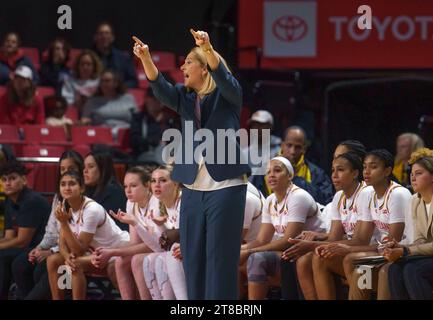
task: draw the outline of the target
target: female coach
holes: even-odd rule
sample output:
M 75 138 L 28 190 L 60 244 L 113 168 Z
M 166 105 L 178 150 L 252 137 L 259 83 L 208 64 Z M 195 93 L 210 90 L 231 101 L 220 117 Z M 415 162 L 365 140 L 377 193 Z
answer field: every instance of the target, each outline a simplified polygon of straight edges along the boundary
M 206 155 L 200 154 L 200 159 L 189 164 L 184 162 L 186 144 L 193 144 L 194 151 L 198 144 L 187 137 L 185 128 L 193 126 L 194 133 L 201 128 L 207 128 L 216 138 L 218 129 L 238 131 L 240 124 L 240 113 L 242 101 L 242 91 L 240 85 L 230 72 L 223 59 L 212 47 L 208 34 L 203 31 L 195 31 L 191 29 L 196 45 L 188 54 L 181 68 L 184 75 L 184 83 L 173 86 L 165 80 L 152 61 L 148 46 L 134 36 L 134 53 L 141 61 L 148 80 L 155 95 L 161 102 L 179 114 L 182 121 L 182 145 L 183 155 L 177 154 L 172 175 L 173 180 L 182 183 L 185 187 L 182 193 L 180 216 L 180 242 L 183 258 L 189 299 L 237 299 L 237 269 L 239 258 L 247 183 L 247 176 L 251 171 L 246 161 L 241 161 L 242 155 L 234 134 L 225 138 L 221 147 L 217 150 L 218 143 L 214 141 L 214 149 L 207 151 Z M 211 151 L 215 156 L 225 153 L 225 162 L 209 161 Z M 228 164 L 228 149 L 236 150 L 236 160 Z

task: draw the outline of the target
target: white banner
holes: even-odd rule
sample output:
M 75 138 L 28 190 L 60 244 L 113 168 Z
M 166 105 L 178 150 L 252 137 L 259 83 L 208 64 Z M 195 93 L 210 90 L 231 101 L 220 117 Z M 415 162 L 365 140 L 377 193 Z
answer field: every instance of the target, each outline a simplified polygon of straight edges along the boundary
M 264 57 L 316 57 L 316 37 L 317 31 L 316 27 L 317 7 L 316 1 L 264 1 Z

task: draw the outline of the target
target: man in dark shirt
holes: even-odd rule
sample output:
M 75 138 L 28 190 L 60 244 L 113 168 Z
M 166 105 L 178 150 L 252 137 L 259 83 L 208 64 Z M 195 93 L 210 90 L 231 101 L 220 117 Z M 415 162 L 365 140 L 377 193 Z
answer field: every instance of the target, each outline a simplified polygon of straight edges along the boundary
M 127 53 L 113 47 L 113 45 L 115 38 L 112 26 L 106 22 L 102 22 L 97 28 L 94 37 L 94 48 L 101 60 L 105 69 L 109 69 L 117 72 L 122 78 L 125 85 L 130 88 L 135 88 L 138 84 L 137 76 L 135 70 L 132 59 Z
M 16 161 L 12 161 L 0 167 L 0 174 L 1 180 L 4 186 L 4 192 L 7 197 L 5 204 L 5 232 L 4 237 L 0 239 L 0 300 L 7 299 L 10 285 L 12 281 L 11 264 L 15 257 L 24 252 L 28 252 L 39 243 L 42 239 L 49 215 L 51 209 L 48 201 L 39 194 L 26 186 L 26 169 L 23 164 Z
M 333 195 L 333 188 L 331 180 L 324 171 L 316 165 L 305 158 L 305 154 L 307 150 L 307 136 L 303 128 L 296 126 L 291 126 L 285 130 L 281 147 L 282 156 L 288 159 L 291 163 L 295 171 L 295 175 L 298 181 L 303 179 L 306 183 L 306 187 L 305 190 L 311 194 L 316 201 L 323 205 L 325 205 L 332 201 Z

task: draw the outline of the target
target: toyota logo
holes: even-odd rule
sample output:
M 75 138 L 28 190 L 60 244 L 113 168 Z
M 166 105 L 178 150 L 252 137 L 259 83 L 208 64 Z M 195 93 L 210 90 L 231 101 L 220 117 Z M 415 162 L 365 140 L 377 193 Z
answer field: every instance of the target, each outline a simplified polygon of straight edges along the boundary
M 275 37 L 282 41 L 287 42 L 292 42 L 297 41 L 305 37 L 308 31 L 308 26 L 306 22 L 301 18 L 297 16 L 283 16 L 274 21 L 272 26 L 272 30 Z

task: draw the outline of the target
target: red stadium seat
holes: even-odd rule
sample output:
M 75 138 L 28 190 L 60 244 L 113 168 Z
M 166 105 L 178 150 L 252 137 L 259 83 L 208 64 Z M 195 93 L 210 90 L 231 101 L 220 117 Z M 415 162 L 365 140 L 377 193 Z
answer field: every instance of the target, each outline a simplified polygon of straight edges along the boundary
M 7 90 L 6 86 L 0 86 L 0 97 L 1 97 L 5 94 Z
M 56 162 L 45 163 L 25 162 L 25 166 L 29 171 L 27 175 L 27 186 L 39 192 L 47 192 L 51 193 L 56 192 L 57 188 L 57 183 L 56 178 L 58 174 L 58 163 Z
M 129 88 L 131 89 L 128 89 L 128 93 L 129 93 L 134 96 L 135 100 L 137 105 L 140 110 L 143 108 L 146 92 L 146 90 L 138 88 L 137 89 L 133 88 Z
M 154 62 L 158 69 L 162 72 L 166 72 L 171 71 L 177 69 L 176 64 L 176 58 L 175 54 L 171 52 L 161 51 L 156 51 L 151 53 Z M 135 67 L 139 83 L 139 88 L 146 89 L 150 86 L 149 85 L 140 60 L 136 58 L 134 58 Z
M 73 66 L 78 55 L 81 53 L 82 49 L 71 48 L 70 51 L 69 55 L 69 59 L 67 63 L 67 67 L 71 69 Z M 48 49 L 45 49 L 42 53 L 42 61 L 47 61 L 48 57 Z
M 0 124 L 0 143 L 23 143 L 20 139 L 19 131 L 18 127 L 14 125 Z
M 184 83 L 184 76 L 182 71 L 177 69 L 167 72 L 172 77 L 176 84 L 177 83 Z
M 149 88 L 149 84 L 144 71 L 142 67 L 136 67 L 136 72 L 138 80 L 139 85 L 138 83 L 139 88 L 147 90 Z
M 153 62 L 154 62 L 158 69 L 163 72 L 173 70 L 177 68 L 176 65 L 176 56 L 173 52 L 163 51 L 155 51 L 151 53 Z M 134 57 L 134 61 L 136 68 L 136 69 L 140 69 L 143 70 L 142 64 L 140 60 L 138 58 Z
M 126 165 L 123 163 L 114 163 L 114 168 L 117 181 L 124 181 L 124 179 L 126 172 Z
M 34 66 L 37 71 L 41 70 L 40 69 L 40 60 L 39 51 L 37 48 L 27 47 L 21 47 L 25 56 L 26 56 L 30 59 Z
M 74 48 L 70 50 L 69 59 L 67 63 L 67 65 L 71 70 L 73 67 L 75 62 L 77 57 L 78 57 L 82 50 L 83 49 L 78 49 Z
M 66 140 L 67 138 L 64 127 L 55 127 L 44 125 L 23 125 L 24 137 L 25 143 L 32 144 L 55 145 L 64 146 L 68 146 L 72 144 Z
M 120 128 L 118 129 L 117 138 L 117 144 L 119 145 L 120 149 L 128 153 L 131 151 L 130 144 L 130 129 L 128 128 Z
M 32 145 L 25 145 L 22 149 L 22 156 L 25 157 L 60 157 L 61 155 L 65 150 L 65 148 L 60 146 L 52 146 Z
M 20 139 L 19 128 L 13 125 L 0 124 L 0 143 L 7 144 L 11 145 L 15 155 L 20 155 L 21 153 L 21 148 L 23 144 L 24 146 L 24 142 Z
M 78 120 L 78 111 L 76 107 L 72 105 L 69 105 L 66 110 L 65 115 L 68 118 L 75 122 L 76 121 Z
M 151 53 L 152 57 L 152 59 L 159 70 L 163 72 L 164 71 L 169 71 L 175 69 L 176 69 L 176 58 L 175 54 L 171 52 L 161 51 L 155 51 Z
M 74 145 L 72 149 L 79 153 L 83 158 L 91 151 L 91 149 L 89 145 L 81 144 L 79 145 Z
M 185 58 L 186 60 L 185 56 L 178 56 L 177 60 L 178 66 L 182 66 L 185 62 Z
M 74 145 L 87 144 L 89 145 L 94 144 L 103 144 L 112 145 L 114 144 L 112 135 L 111 128 L 106 127 L 86 126 L 77 126 L 72 128 L 72 142 Z
M 39 96 L 43 99 L 48 96 L 56 95 L 55 94 L 55 89 L 51 87 L 47 87 L 39 86 L 38 88 L 37 86 L 36 94 Z

